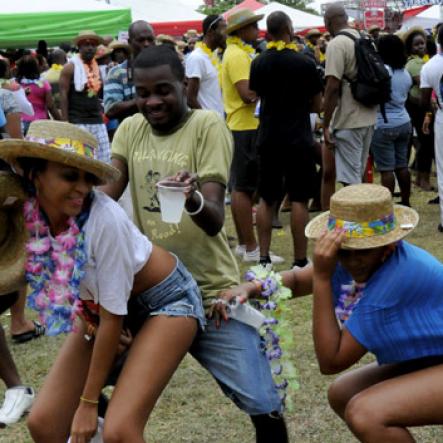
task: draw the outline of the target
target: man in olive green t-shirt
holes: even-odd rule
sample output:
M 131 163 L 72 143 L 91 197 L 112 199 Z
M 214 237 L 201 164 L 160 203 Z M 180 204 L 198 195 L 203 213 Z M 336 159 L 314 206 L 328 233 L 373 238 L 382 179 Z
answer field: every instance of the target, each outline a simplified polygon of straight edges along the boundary
M 224 121 L 213 111 L 188 110 L 183 66 L 176 53 L 166 46 L 155 46 L 144 50 L 134 61 L 134 81 L 140 113 L 125 120 L 119 127 L 114 137 L 112 149 L 113 163 L 122 173 L 120 180 L 116 183 L 105 187 L 104 191 L 117 200 L 129 181 L 131 189 L 136 224 L 153 242 L 175 253 L 191 272 L 201 289 L 205 306 L 209 308 L 216 296 L 229 302 L 230 296 L 218 294 L 239 282 L 239 271 L 234 257 L 229 248 L 224 227 L 224 197 L 232 151 L 232 139 Z M 281 415 L 282 405 L 273 381 L 269 363 L 261 347 L 261 340 L 257 330 L 232 318 L 219 327 L 215 319 L 209 318 L 205 330 L 198 334 L 190 350 L 191 354 L 212 374 L 228 396 L 237 406 L 250 415 L 260 441 L 288 442 L 285 423 Z M 167 224 L 162 221 L 156 191 L 156 182 L 168 176 L 193 188 L 187 195 L 185 206 L 187 211 L 179 224 Z M 200 192 L 196 191 L 197 177 Z

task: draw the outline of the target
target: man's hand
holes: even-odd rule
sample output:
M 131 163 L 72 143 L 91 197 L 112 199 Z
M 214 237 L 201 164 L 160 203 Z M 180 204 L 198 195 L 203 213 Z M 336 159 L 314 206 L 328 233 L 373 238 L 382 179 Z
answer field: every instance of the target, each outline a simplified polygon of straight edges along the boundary
M 192 197 L 194 193 L 198 188 L 198 178 L 197 174 L 186 171 L 180 171 L 174 176 L 167 177 L 161 180 L 161 182 L 166 182 L 172 185 L 172 183 L 176 182 L 178 186 L 183 186 L 186 199 L 187 201 Z
M 249 292 L 245 284 L 243 284 L 236 287 L 220 292 L 220 293 L 217 299 L 215 299 L 209 311 L 208 318 L 215 318 L 216 329 L 220 328 L 222 318 L 226 323 L 229 319 L 229 304 L 233 302 L 237 298 L 240 303 L 244 303 L 248 300 Z
M 121 355 L 123 353 L 131 346 L 133 339 L 132 335 L 129 329 L 122 329 L 122 332 L 120 336 L 120 339 L 117 351 L 117 355 Z
M 329 280 L 332 276 L 335 270 L 338 258 L 338 252 L 345 238 L 345 232 L 338 230 L 323 233 L 318 239 L 315 245 L 313 263 L 314 261 L 314 278 L 318 278 L 322 280 Z
M 330 134 L 330 130 L 328 127 L 324 127 L 323 131 L 324 137 L 324 143 L 326 147 L 327 148 L 331 150 L 334 149 L 335 144 L 331 132 Z

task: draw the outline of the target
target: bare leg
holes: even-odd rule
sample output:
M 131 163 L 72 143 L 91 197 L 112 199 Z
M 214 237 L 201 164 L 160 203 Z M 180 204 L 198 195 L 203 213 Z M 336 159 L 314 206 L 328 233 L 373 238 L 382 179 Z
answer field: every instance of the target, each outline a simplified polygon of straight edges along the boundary
M 261 199 L 257 210 L 256 221 L 258 237 L 260 248 L 260 256 L 264 257 L 265 256 L 269 255 L 270 248 L 272 235 L 272 221 L 275 210 L 278 207 L 277 204 L 270 205 L 262 199 Z
M 414 442 L 413 437 L 406 428 L 413 426 L 436 425 L 443 424 L 443 386 L 441 382 L 443 375 L 443 364 L 440 364 L 385 380 L 370 387 L 356 395 L 349 402 L 345 411 L 345 421 L 353 433 L 360 441 L 368 443 L 377 443 L 381 442 L 392 443 L 397 442 L 401 443 Z
M 147 320 L 135 339 L 130 349 L 129 355 L 112 396 L 105 419 L 104 439 L 105 443 L 122 442 L 135 443 L 144 442 L 143 431 L 150 414 L 154 407 L 158 398 L 191 345 L 197 331 L 197 323 L 195 319 L 180 317 L 168 317 L 160 315 Z
M 307 239 L 304 234 L 305 228 L 309 220 L 309 215 L 307 205 L 307 203 L 297 202 L 292 202 L 291 221 L 291 230 L 293 239 L 294 253 L 294 260 L 301 260 L 306 258 L 307 250 Z
M 10 310 L 11 314 L 11 334 L 14 335 L 34 330 L 35 326 L 32 321 L 26 319 L 25 316 L 26 292 L 26 286 L 19 290 L 19 297 L 15 304 L 11 306 Z
M 333 150 L 328 148 L 323 145 L 322 148 L 322 166 L 323 174 L 322 178 L 321 195 L 321 202 L 322 210 L 329 210 L 329 205 L 330 199 L 335 190 L 336 171 L 335 170 L 335 156 Z
M 381 184 L 387 188 L 388 188 L 392 195 L 394 195 L 393 194 L 395 190 L 395 179 L 393 171 L 382 171 L 381 174 Z
M 257 245 L 253 229 L 252 210 L 253 202 L 252 195 L 245 192 L 237 191 L 232 191 L 231 196 L 231 209 L 238 237 L 239 245 L 245 245 L 247 251 L 252 251 L 256 249 Z
M 79 403 L 79 398 L 83 389 L 89 367 L 93 344 L 84 339 L 84 330 L 81 325 L 79 332 L 70 334 L 63 345 L 57 357 L 31 410 L 27 423 L 33 440 L 38 443 L 67 443 L 73 417 Z
M 8 347 L 6 341 L 4 330 L 0 324 L 0 379 L 2 379 L 8 389 L 22 384 L 18 371 Z
M 411 181 L 409 169 L 407 168 L 396 169 L 395 172 L 399 185 L 401 194 L 401 204 L 408 205 L 409 207 L 410 203 Z

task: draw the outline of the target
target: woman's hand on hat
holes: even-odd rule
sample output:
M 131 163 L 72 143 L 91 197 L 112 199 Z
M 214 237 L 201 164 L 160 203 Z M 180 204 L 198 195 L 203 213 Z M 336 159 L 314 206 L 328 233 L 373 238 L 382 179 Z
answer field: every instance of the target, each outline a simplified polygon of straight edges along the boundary
M 333 231 L 327 231 L 320 236 L 317 241 L 315 246 L 313 262 L 314 266 L 314 278 L 317 278 L 325 280 L 329 280 L 332 276 L 335 270 L 338 258 L 338 252 L 345 238 L 344 230 L 335 230 Z

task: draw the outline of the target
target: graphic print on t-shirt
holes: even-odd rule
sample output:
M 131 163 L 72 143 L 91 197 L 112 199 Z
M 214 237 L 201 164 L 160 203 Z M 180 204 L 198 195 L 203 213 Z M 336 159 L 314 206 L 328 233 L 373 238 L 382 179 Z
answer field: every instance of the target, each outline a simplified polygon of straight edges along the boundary
M 160 173 L 152 170 L 149 170 L 145 176 L 145 187 L 147 192 L 148 200 L 148 205 L 143 207 L 143 209 L 149 212 L 160 212 L 160 206 L 157 191 L 156 185 L 160 179 Z

